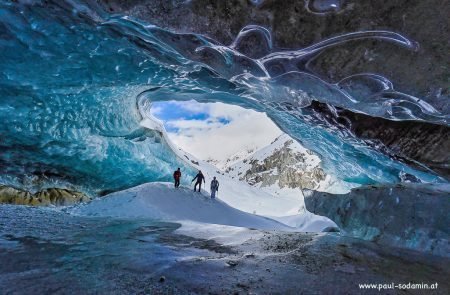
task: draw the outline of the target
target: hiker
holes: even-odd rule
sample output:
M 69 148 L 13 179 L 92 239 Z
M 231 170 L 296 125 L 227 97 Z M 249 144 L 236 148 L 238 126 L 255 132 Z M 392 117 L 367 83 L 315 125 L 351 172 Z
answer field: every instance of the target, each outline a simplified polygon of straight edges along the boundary
M 179 167 L 173 174 L 174 180 L 174 184 L 175 188 L 178 188 L 180 184 L 181 172 Z
M 217 181 L 215 176 L 214 178 L 213 176 L 213 181 L 212 179 L 210 187 L 211 191 L 211 198 L 214 199 L 217 191 L 218 191 L 219 185 L 218 179 Z
M 198 174 L 195 176 L 191 183 L 195 181 L 193 180 L 197 180 L 194 187 L 194 191 L 196 191 L 197 184 L 198 186 L 199 184 L 199 188 L 198 192 L 200 192 L 201 188 L 201 186 L 202 180 L 205 184 L 205 178 L 201 171 L 199 170 Z

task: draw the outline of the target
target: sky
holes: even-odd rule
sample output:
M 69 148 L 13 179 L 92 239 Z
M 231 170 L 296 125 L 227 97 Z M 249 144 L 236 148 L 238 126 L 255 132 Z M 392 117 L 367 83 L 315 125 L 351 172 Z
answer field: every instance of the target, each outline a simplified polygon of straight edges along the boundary
M 153 103 L 152 108 L 152 114 L 163 122 L 170 139 L 179 147 L 191 154 L 202 160 L 214 159 L 220 162 L 242 151 L 264 147 L 269 144 L 277 137 L 283 133 L 265 114 L 235 106 L 221 103 L 200 103 L 193 101 L 180 101 L 158 102 Z

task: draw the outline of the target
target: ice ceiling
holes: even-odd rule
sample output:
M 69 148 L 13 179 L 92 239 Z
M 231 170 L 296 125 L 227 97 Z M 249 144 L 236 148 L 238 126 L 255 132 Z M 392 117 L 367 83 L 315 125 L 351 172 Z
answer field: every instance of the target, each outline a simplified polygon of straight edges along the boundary
M 45 5 L 36 0 L 23 3 L 0 2 L 0 106 L 1 126 L 0 159 L 2 183 L 32 189 L 58 185 L 73 187 L 92 193 L 104 193 L 150 181 L 169 180 L 175 165 L 191 173 L 194 169 L 173 153 L 160 130 L 153 130 L 149 120 L 152 101 L 193 100 L 201 102 L 223 102 L 264 112 L 285 132 L 319 154 L 325 164 L 325 169 L 345 181 L 360 184 L 401 182 L 403 175 L 411 175 L 416 181 L 429 182 L 446 181 L 433 174 L 417 170 L 389 157 L 343 130 L 319 120 L 316 111 L 309 107 L 313 101 L 324 103 L 332 111 L 336 107 L 393 120 L 417 120 L 448 125 L 449 117 L 418 98 L 396 91 L 390 81 L 376 74 L 361 74 L 348 77 L 335 84 L 327 83 L 308 69 L 308 61 L 325 49 L 350 40 L 373 38 L 397 44 L 400 50 L 416 50 L 419 45 L 397 33 L 386 31 L 353 32 L 329 39 L 299 50 L 277 52 L 273 50 L 270 32 L 259 26 L 246 26 L 233 43 L 227 46 L 200 35 L 174 33 L 122 15 L 112 15 L 79 1 L 60 1 Z M 258 39 L 267 48 L 267 54 L 257 59 L 248 58 L 243 47 L 249 36 Z

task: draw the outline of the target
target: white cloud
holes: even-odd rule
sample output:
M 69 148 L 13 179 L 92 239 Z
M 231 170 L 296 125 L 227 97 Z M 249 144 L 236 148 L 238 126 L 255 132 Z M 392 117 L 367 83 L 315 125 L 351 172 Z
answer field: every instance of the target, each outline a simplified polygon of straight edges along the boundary
M 180 130 L 179 132 L 188 132 L 191 130 L 199 130 L 201 131 L 211 129 L 215 129 L 219 128 L 223 126 L 223 124 L 215 120 L 189 120 L 181 119 L 179 120 L 174 120 L 167 122 L 167 125 L 171 127 L 176 128 Z
M 201 109 L 194 104 L 202 105 L 203 111 L 211 116 L 206 120 L 178 120 L 165 123 L 180 130 L 176 133 L 169 133 L 169 136 L 174 143 L 183 149 L 197 157 L 204 160 L 210 158 L 223 161 L 244 149 L 250 149 L 259 148 L 269 144 L 276 137 L 282 134 L 281 130 L 264 114 L 234 106 L 220 103 L 206 104 L 193 103 L 188 106 L 194 110 Z M 220 118 L 226 118 L 230 123 L 224 124 L 219 121 Z M 181 105 L 184 109 L 185 104 Z
M 257 112 L 239 107 L 237 106 L 224 104 L 222 103 L 212 103 L 214 104 L 209 104 L 209 113 L 211 117 L 220 117 L 224 118 L 229 119 L 229 120 L 238 118 L 242 116 L 246 116 L 258 114 Z
M 159 116 L 157 115 L 161 114 L 162 110 L 163 110 L 162 107 L 158 106 L 152 106 L 151 110 L 153 115 L 155 116 Z
M 191 101 L 171 101 L 170 103 L 175 107 L 179 107 L 184 109 L 185 110 L 195 114 L 207 112 L 209 108 L 209 104 L 205 104 L 199 103 L 198 102 L 194 100 L 189 100 Z

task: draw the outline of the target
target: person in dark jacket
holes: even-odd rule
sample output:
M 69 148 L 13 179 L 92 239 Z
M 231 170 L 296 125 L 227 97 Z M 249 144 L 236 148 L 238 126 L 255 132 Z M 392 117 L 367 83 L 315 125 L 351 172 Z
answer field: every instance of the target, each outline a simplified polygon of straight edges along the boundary
M 175 188 L 178 188 L 180 184 L 181 172 L 179 167 L 173 174 L 174 180 L 174 184 Z
M 204 184 L 205 182 L 205 178 L 201 171 L 199 170 L 198 174 L 195 176 L 191 183 L 194 182 L 195 179 L 196 181 L 194 188 L 194 190 L 195 192 L 198 184 L 199 188 L 198 192 L 200 192 L 201 188 L 201 186 L 202 180 Z

